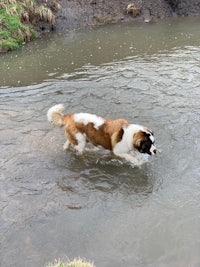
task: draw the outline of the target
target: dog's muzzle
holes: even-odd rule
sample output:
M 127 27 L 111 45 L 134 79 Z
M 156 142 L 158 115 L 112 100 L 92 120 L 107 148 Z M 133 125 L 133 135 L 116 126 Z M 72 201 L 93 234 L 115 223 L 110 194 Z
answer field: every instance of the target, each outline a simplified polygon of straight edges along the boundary
M 151 150 L 150 148 L 150 153 L 151 155 L 155 155 L 157 150 L 156 151 L 156 147 L 152 145 Z

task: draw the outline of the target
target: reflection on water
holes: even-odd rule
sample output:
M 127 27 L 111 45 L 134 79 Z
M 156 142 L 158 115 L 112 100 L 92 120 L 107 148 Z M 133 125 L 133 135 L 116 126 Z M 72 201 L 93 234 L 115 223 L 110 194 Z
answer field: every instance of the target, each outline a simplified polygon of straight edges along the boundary
M 187 19 L 186 23 L 181 19 L 161 21 L 158 23 L 153 23 L 147 24 L 139 23 L 124 25 L 115 25 L 103 27 L 96 29 L 90 29 L 83 32 L 62 32 L 44 36 L 42 40 L 31 42 L 20 50 L 10 54 L 0 55 L 1 64 L 0 79 L 2 85 L 16 86 L 28 85 L 41 82 L 45 80 L 56 78 L 63 74 L 67 75 L 73 74 L 76 69 L 86 65 L 93 65 L 97 66 L 101 64 L 112 62 L 116 62 L 130 56 L 132 57 L 147 56 L 154 54 L 167 52 L 171 49 L 191 45 L 199 45 L 199 18 Z
M 0 198 L 1 225 L 0 230 L 0 257 L 2 266 L 42 266 L 56 258 L 67 256 L 71 258 L 80 256 L 93 260 L 96 266 L 185 266 L 200 266 L 199 253 L 200 248 L 199 235 L 199 207 L 200 187 L 199 178 L 200 120 L 199 101 L 200 97 L 199 88 L 200 73 L 199 18 L 184 20 L 168 20 L 160 23 L 142 24 L 116 25 L 80 32 L 55 34 L 47 36 L 30 44 L 18 51 L 1 56 L 0 67 L 0 147 L 1 151 Z M 123 117 L 132 122 L 143 124 L 154 129 L 159 151 L 158 155 L 149 159 L 141 168 L 133 168 L 110 153 L 100 149 L 89 148 L 83 155 L 79 156 L 72 151 L 63 152 L 62 147 L 65 140 L 63 129 L 51 128 L 46 119 L 46 112 L 54 103 L 64 103 L 68 112 L 82 111 L 95 113 L 105 117 Z
M 68 191 L 76 197 L 80 198 L 80 194 L 82 197 L 82 204 L 86 205 L 93 205 L 97 202 L 96 195 L 91 195 L 89 199 L 89 203 L 83 203 L 88 200 L 88 192 L 96 192 L 101 199 L 101 196 L 105 197 L 105 192 L 107 195 L 107 197 L 117 195 L 122 197 L 126 197 L 128 201 L 134 201 L 134 205 L 141 205 L 135 200 L 143 201 L 153 190 L 155 181 L 153 179 L 152 175 L 147 168 L 143 167 L 143 170 L 137 168 L 133 171 L 132 167 L 127 165 L 124 166 L 123 162 L 116 159 L 111 158 L 111 156 L 105 156 L 98 158 L 98 151 L 92 156 L 96 158 L 92 158 L 85 154 L 81 157 L 82 158 L 78 157 L 71 162 L 69 168 L 73 170 L 70 174 L 70 180 L 68 179 L 68 175 L 62 176 L 59 180 L 57 186 L 63 191 Z M 92 197 L 94 198 L 92 201 Z

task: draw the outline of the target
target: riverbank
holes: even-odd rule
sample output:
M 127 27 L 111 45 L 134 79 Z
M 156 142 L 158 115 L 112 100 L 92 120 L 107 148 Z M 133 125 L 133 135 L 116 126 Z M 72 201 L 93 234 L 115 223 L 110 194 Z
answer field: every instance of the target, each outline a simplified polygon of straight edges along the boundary
M 3 52 L 15 49 L 38 36 L 41 32 L 54 30 L 71 30 L 78 29 L 89 26 L 97 26 L 105 24 L 132 21 L 150 22 L 156 20 L 174 16 L 195 16 L 200 15 L 200 9 L 199 0 L 147 0 L 122 0 L 112 0 L 108 1 L 102 0 L 98 1 L 94 0 L 76 0 L 72 1 L 68 0 L 25 0 L 21 1 L 11 0 L 2 0 L 0 3 L 0 52 Z
M 193 16 L 200 15 L 200 9 L 199 0 L 155 0 L 112 0 L 108 1 L 102 0 L 97 1 L 95 0 L 76 0 L 72 1 L 68 0 L 60 0 L 61 9 L 57 12 L 56 17 L 56 21 L 55 28 L 58 29 L 71 30 L 81 28 L 88 26 L 97 26 L 105 24 L 132 21 L 151 22 L 149 21 L 161 19 L 168 17 L 177 16 Z M 46 0 L 40 0 L 41 3 L 45 3 Z M 132 10 L 128 8 L 132 4 Z
M 32 40 L 38 36 L 40 32 L 45 30 L 49 30 L 53 28 L 55 24 L 55 16 L 52 11 L 54 11 L 51 5 L 49 6 L 46 4 L 41 5 L 32 0 L 25 0 L 21 1 L 11 0 L 2 0 L 0 3 L 0 52 L 4 52 L 12 50 L 19 48 L 22 44 Z M 57 9 L 59 8 L 59 4 L 55 2 Z

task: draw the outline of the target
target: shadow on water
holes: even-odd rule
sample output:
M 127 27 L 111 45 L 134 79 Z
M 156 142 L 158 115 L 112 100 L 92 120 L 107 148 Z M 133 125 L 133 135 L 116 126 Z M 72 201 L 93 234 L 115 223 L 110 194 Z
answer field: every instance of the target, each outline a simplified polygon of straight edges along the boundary
M 79 202 L 83 203 L 83 200 L 89 203 L 86 205 L 95 205 L 91 201 L 92 194 L 94 193 L 99 196 L 94 200 L 96 204 L 102 197 L 105 200 L 111 197 L 113 198 L 121 196 L 121 201 L 125 201 L 134 202 L 136 206 L 141 204 L 155 188 L 155 182 L 158 182 L 153 175 L 153 173 L 147 163 L 140 167 L 132 167 L 126 162 L 116 159 L 111 155 L 105 155 L 92 152 L 81 155 L 71 155 L 72 159 L 67 164 L 67 169 L 72 171 L 68 174 L 61 177 L 57 183 L 57 185 L 62 191 L 77 195 L 83 199 Z

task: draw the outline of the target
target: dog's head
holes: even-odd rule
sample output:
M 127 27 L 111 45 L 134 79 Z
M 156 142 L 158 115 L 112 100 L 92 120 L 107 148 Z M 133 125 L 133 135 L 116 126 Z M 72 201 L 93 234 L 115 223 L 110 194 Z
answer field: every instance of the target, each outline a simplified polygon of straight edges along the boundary
M 140 130 L 136 133 L 133 136 L 133 144 L 134 148 L 138 150 L 141 153 L 146 153 L 150 155 L 155 155 L 156 153 L 156 148 L 154 144 L 155 143 L 155 139 L 153 133 L 150 129 L 144 127 L 144 128 Z

